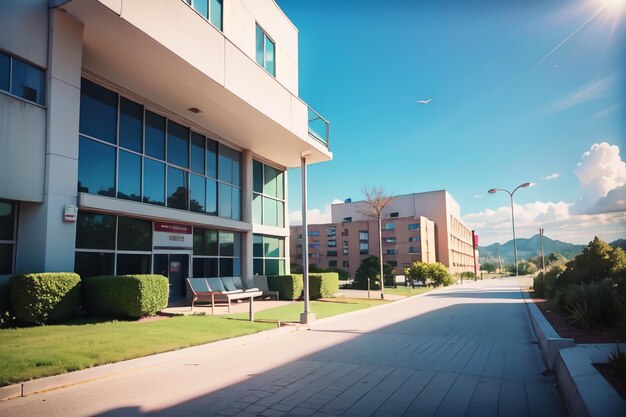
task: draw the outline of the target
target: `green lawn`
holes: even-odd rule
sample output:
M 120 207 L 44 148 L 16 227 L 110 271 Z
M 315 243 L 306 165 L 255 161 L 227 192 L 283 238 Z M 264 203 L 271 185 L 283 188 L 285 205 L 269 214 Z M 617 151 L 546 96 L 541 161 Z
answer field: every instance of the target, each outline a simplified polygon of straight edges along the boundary
M 311 311 L 316 314 L 316 318 L 319 319 L 362 309 L 385 303 L 388 301 L 377 300 L 342 298 L 322 301 L 311 301 L 310 304 Z M 272 308 L 255 313 L 255 319 L 271 321 L 290 322 L 299 322 L 301 313 L 303 312 L 304 304 L 301 302 L 279 307 Z M 244 319 L 248 317 L 247 313 L 230 314 L 229 318 Z
M 51 325 L 39 327 L 8 329 L 0 329 L 0 386 L 91 367 L 97 365 L 125 360 L 262 331 L 277 326 L 270 323 L 254 323 L 209 316 L 189 316 L 142 322 L 122 321 L 108 321 L 98 322 L 92 319 L 79 319 L 64 325 Z
M 397 295 L 408 296 L 406 297 L 424 293 L 432 290 L 432 287 L 421 287 L 415 288 L 407 287 L 387 288 L 387 286 L 384 290 L 385 293 Z

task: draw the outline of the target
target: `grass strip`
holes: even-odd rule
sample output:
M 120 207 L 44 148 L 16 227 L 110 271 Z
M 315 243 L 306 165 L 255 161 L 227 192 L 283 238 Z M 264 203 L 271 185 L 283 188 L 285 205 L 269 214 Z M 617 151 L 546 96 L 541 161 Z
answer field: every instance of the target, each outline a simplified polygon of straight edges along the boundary
M 376 300 L 345 298 L 338 298 L 336 299 L 329 299 L 310 302 L 310 308 L 312 312 L 316 314 L 316 318 L 320 319 L 367 308 L 375 305 L 379 305 L 388 302 L 381 300 Z M 300 318 L 300 313 L 302 313 L 304 308 L 303 303 L 299 302 L 279 307 L 268 309 L 255 313 L 255 319 L 280 322 L 299 322 Z M 244 320 L 248 317 L 247 313 L 238 313 L 227 316 L 235 319 Z
M 222 317 L 204 316 L 186 316 L 141 322 L 86 319 L 76 319 L 63 324 L 24 328 L 0 329 L 0 386 L 87 368 L 94 366 L 126 360 L 249 334 L 268 329 L 275 328 L 275 324 L 228 320 Z

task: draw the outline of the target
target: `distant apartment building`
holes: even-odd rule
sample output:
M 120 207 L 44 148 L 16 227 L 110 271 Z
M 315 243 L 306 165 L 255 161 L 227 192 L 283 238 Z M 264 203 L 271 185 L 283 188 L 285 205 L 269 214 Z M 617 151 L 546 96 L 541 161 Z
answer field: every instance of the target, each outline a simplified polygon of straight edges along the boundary
M 446 190 L 436 191 L 395 196 L 391 204 L 382 213 L 382 237 L 383 261 L 396 269 L 398 273 L 415 261 L 430 262 L 440 262 L 446 266 L 451 273 L 474 272 L 475 266 L 475 257 L 472 231 L 460 220 L 460 207 Z M 363 201 L 335 204 L 331 206 L 332 223 L 309 225 L 309 244 L 308 253 L 310 264 L 324 268 L 335 267 L 347 270 L 352 277 L 365 257 L 379 255 L 377 220 L 365 215 L 366 206 Z M 291 226 L 290 257 L 292 264 L 301 265 L 303 230 L 301 226 Z
M 185 296 L 185 277 L 239 276 L 249 281 L 253 274 L 288 274 L 287 168 L 300 166 L 304 157 L 307 164 L 332 160 L 328 145 L 328 123 L 298 96 L 298 30 L 273 0 L 33 0 L 0 2 L 0 266 L 0 296 L 10 276 L 28 272 L 53 271 L 75 271 L 83 277 L 107 274 L 157 273 L 169 277 L 171 296 Z

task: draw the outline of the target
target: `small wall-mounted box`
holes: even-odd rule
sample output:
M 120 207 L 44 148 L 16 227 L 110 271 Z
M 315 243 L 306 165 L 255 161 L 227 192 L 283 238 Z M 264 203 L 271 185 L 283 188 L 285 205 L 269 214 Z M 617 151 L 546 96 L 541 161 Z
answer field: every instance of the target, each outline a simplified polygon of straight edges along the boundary
M 77 220 L 77 216 L 78 210 L 77 206 L 73 205 L 66 205 L 65 207 L 63 221 L 66 222 L 76 222 Z

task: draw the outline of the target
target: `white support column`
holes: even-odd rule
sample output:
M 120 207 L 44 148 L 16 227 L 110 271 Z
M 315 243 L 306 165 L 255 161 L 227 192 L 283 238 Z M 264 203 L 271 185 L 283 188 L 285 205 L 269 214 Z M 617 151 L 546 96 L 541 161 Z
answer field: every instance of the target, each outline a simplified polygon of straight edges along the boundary
M 301 155 L 301 162 L 302 188 L 302 218 L 303 236 L 302 243 L 303 247 L 302 262 L 303 275 L 304 293 L 304 311 L 300 316 L 300 322 L 303 324 L 307 324 L 315 321 L 315 314 L 310 311 L 309 300 L 309 272 L 308 249 L 308 234 L 307 205 L 307 168 L 306 159 L 307 155 Z
M 73 271 L 74 267 L 76 223 L 67 223 L 62 220 L 66 205 L 77 205 L 78 151 L 78 144 L 83 36 L 83 24 L 59 8 L 49 10 L 49 55 L 46 81 L 47 109 L 47 132 L 45 156 L 46 169 L 43 204 L 23 204 L 20 208 L 17 264 L 16 273 L 48 271 Z
M 247 223 L 252 223 L 252 210 L 253 188 L 253 157 L 252 152 L 248 150 L 243 150 L 243 164 L 242 209 L 242 220 Z M 249 288 L 253 286 L 252 280 L 253 272 L 253 234 L 251 230 L 247 232 L 242 232 L 241 275 L 245 286 Z

